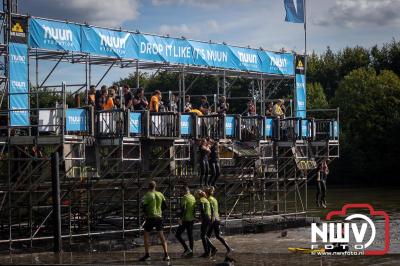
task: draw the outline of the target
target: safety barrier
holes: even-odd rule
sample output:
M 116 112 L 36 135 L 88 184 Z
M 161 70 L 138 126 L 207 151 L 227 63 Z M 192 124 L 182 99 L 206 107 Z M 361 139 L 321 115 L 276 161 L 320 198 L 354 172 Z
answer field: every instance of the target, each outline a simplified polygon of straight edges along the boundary
M 293 118 L 278 119 L 270 117 L 216 114 L 201 116 L 191 113 L 159 112 L 155 113 L 146 111 L 132 111 L 120 109 L 95 111 L 90 107 L 84 108 L 59 108 L 39 109 L 37 113 L 37 126 L 31 126 L 40 135 L 53 134 L 80 135 L 95 135 L 99 137 L 137 137 L 198 139 L 202 138 L 227 139 L 246 141 L 268 140 L 285 141 L 307 140 L 322 141 L 339 139 L 339 124 L 335 119 Z
M 149 137 L 161 137 L 174 138 L 179 137 L 180 131 L 179 114 L 174 112 L 157 112 L 159 113 L 150 112 L 149 118 L 148 123 L 149 121 Z
M 264 132 L 264 118 L 261 116 L 242 116 L 241 119 L 241 125 L 240 129 L 241 133 L 241 139 L 245 141 L 254 140 L 260 140 L 264 138 L 265 137 Z
M 111 110 L 107 110 L 97 111 L 96 116 L 96 125 L 97 123 L 96 131 L 96 135 L 100 137 L 121 137 L 125 136 L 125 114 L 124 110 L 120 109 L 115 109 Z
M 208 137 L 212 139 L 225 139 L 225 115 L 216 114 L 212 115 L 198 116 L 196 125 L 197 127 L 197 138 L 208 138 Z

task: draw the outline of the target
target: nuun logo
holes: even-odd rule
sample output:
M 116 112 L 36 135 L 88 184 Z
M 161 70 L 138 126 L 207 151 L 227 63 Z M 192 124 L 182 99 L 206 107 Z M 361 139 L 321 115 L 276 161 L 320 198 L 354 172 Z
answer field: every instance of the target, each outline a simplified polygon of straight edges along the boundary
M 21 63 L 25 64 L 26 62 L 26 56 L 11 54 L 10 53 L 11 61 L 12 61 L 16 63 Z
M 48 26 L 43 25 L 44 30 L 45 32 L 44 36 L 45 42 L 49 40 L 54 41 L 65 43 L 72 43 L 73 41 L 73 34 L 71 30 L 69 29 L 56 28 Z
M 240 62 L 245 63 L 249 63 L 256 64 L 257 62 L 257 56 L 256 54 L 252 54 L 240 52 L 238 52 Z
M 137 128 L 139 127 L 139 120 L 137 119 L 131 119 L 130 122 L 131 122 L 131 126 Z
M 12 82 L 12 86 L 16 88 L 23 89 L 24 89 L 28 86 L 26 86 L 26 82 L 22 81 L 17 81 L 13 80 Z
M 226 122 L 226 129 L 232 129 L 233 125 L 233 123 L 231 122 Z
M 69 123 L 72 124 L 79 125 L 83 123 L 84 122 L 84 118 L 80 116 L 69 116 L 68 119 Z
M 299 107 L 304 107 L 305 106 L 305 102 L 303 101 L 299 101 L 297 102 Z
M 181 121 L 181 127 L 184 128 L 188 128 L 189 126 L 189 122 L 187 121 Z
M 288 63 L 286 58 L 271 56 L 271 64 L 272 66 L 276 66 L 280 68 L 284 68 L 288 66 L 287 65 Z
M 301 89 L 305 88 L 305 86 L 304 82 L 296 82 L 296 87 Z
M 129 36 L 128 32 L 123 38 L 107 35 L 99 33 L 101 40 L 101 46 L 107 47 L 108 48 L 121 49 L 125 49 L 126 47 L 126 43 Z

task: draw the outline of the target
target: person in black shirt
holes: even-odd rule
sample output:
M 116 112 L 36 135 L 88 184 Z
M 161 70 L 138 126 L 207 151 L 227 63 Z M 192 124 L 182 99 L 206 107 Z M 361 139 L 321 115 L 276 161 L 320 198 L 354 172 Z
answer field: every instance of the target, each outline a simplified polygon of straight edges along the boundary
M 209 114 L 210 110 L 210 106 L 207 100 L 207 97 L 203 95 L 202 97 L 201 95 L 201 102 L 199 108 L 199 110 L 204 114 L 202 115 L 206 115 Z
M 217 141 L 212 141 L 211 139 L 211 145 L 209 159 L 209 166 L 211 173 L 210 178 L 208 182 L 208 186 L 209 185 L 215 186 L 215 184 L 220 175 L 219 156 L 219 146 Z
M 148 103 L 148 102 L 144 95 L 144 90 L 143 88 L 139 88 L 138 90 L 137 88 L 136 94 L 133 99 L 133 107 L 135 111 L 142 111 L 147 109 Z
M 131 110 L 133 106 L 133 98 L 128 85 L 124 85 L 122 90 L 124 99 L 124 104 L 125 108 Z
M 226 98 L 225 96 L 221 96 L 219 100 L 219 102 L 217 106 L 217 113 L 220 114 L 226 114 L 226 112 L 227 112 L 229 108 L 229 104 L 226 102 Z
M 209 148 L 209 145 L 207 140 L 206 139 L 202 139 L 200 143 L 200 186 L 203 186 L 203 179 L 204 181 L 204 185 L 207 186 L 208 184 L 209 167 L 209 163 L 208 159 L 211 152 Z
M 192 105 L 190 101 L 190 95 L 186 95 L 185 98 L 184 112 L 189 112 L 193 109 Z

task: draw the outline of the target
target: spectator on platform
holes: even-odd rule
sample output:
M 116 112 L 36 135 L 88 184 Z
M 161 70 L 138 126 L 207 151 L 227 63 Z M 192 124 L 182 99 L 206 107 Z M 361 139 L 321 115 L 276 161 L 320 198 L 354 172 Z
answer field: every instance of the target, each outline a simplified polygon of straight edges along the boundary
M 209 168 L 209 156 L 211 152 L 210 147 L 207 140 L 204 138 L 202 138 L 200 144 L 199 148 L 200 154 L 200 186 L 206 185 L 205 186 L 209 185 L 208 184 Z M 204 184 L 203 182 L 204 180 Z
M 226 113 L 229 109 L 229 103 L 226 102 L 226 97 L 224 96 L 220 96 L 219 101 L 217 107 L 217 113 L 220 114 L 226 114 Z
M 115 98 L 115 90 L 111 88 L 108 94 L 106 94 L 106 100 L 102 107 L 103 110 L 110 110 L 114 108 L 115 106 L 115 102 L 114 104 Z
M 284 119 L 285 118 L 284 107 L 282 108 L 283 104 L 284 106 L 284 101 L 283 99 L 279 99 L 275 104 L 272 109 L 272 116 L 276 118 Z
M 191 102 L 190 95 L 186 95 L 185 98 L 184 112 L 190 112 L 193 108 Z
M 255 116 L 256 114 L 256 109 L 254 104 L 253 101 L 249 101 L 247 104 L 247 110 L 244 115 L 245 116 Z
M 201 102 L 199 108 L 199 110 L 203 113 L 201 114 L 205 115 L 209 114 L 210 110 L 210 106 L 208 102 L 207 98 L 204 94 L 202 97 L 201 95 Z
M 101 91 L 96 91 L 96 109 L 99 110 L 103 110 L 103 106 L 106 102 L 108 97 L 107 88 L 107 86 L 103 85 L 100 90 Z
M 149 111 L 152 112 L 159 112 L 161 99 L 162 99 L 161 92 L 159 90 L 155 90 L 153 93 L 153 94 L 150 101 Z
M 133 109 L 136 111 L 143 111 L 147 109 L 148 103 L 148 102 L 145 96 L 144 95 L 144 89 L 142 88 L 138 88 L 135 95 L 133 99 Z
M 124 101 L 124 107 L 129 110 L 132 110 L 133 104 L 133 98 L 132 93 L 131 93 L 128 85 L 124 85 L 122 90 Z
M 87 96 L 88 105 L 91 106 L 95 107 L 96 105 L 96 87 L 92 85 L 91 87 L 90 85 L 90 88 L 88 92 L 88 98 Z
M 171 98 L 168 104 L 168 111 L 174 112 L 178 112 L 179 108 L 178 110 L 178 104 L 179 98 L 178 94 L 175 93 L 171 95 Z
M 269 102 L 267 107 L 266 110 L 265 114 L 267 117 L 271 117 L 273 114 L 273 103 L 271 102 Z

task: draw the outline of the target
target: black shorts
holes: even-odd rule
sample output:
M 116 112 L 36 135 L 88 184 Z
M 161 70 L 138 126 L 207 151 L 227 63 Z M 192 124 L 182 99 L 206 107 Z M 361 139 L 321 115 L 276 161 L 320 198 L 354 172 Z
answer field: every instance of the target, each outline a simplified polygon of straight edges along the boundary
M 163 223 L 162 218 L 147 218 L 144 224 L 144 227 L 143 227 L 146 232 L 151 232 L 155 227 L 156 231 L 162 231 L 163 229 Z

